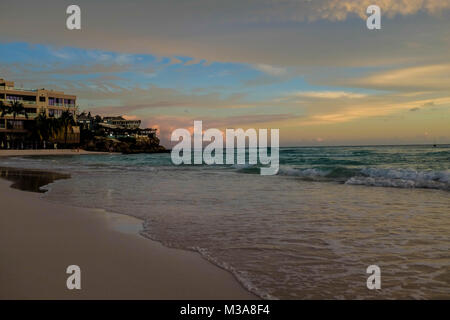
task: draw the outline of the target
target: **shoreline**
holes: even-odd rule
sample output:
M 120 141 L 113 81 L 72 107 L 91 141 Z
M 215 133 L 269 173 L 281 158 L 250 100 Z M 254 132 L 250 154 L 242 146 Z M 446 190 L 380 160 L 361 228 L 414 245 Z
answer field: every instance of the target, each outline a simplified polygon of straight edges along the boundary
M 6 181 L 3 176 L 0 180 L 0 203 L 4 204 L 0 214 L 0 284 L 0 299 L 183 299 L 260 299 L 243 287 L 231 273 L 207 261 L 198 253 L 165 247 L 160 243 L 142 236 L 138 233 L 142 228 L 142 221 L 127 215 L 109 212 L 101 209 L 88 209 L 59 204 L 43 200 L 40 193 L 12 189 L 14 182 Z M 73 264 L 79 265 L 82 273 L 81 290 L 67 290 L 66 285 L 66 267 Z M 18 172 L 22 169 L 7 168 Z
M 28 156 L 44 156 L 67 155 L 102 155 L 115 154 L 113 153 L 107 152 L 87 151 L 82 149 L 76 150 L 78 149 L 41 149 L 19 150 L 6 150 L 2 149 L 0 152 L 0 157 Z

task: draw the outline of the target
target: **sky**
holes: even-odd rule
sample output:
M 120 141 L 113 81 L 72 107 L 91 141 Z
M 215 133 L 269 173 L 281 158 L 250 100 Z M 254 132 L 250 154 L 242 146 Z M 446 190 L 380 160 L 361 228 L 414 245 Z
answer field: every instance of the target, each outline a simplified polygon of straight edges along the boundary
M 194 120 L 203 120 L 203 128 L 275 128 L 280 129 L 280 146 L 450 143 L 450 0 L 257 0 L 228 0 L 76 1 L 81 9 L 81 30 L 67 30 L 66 25 L 66 7 L 73 3 L 65 0 L 49 1 L 2 0 L 0 4 L 0 78 L 15 81 L 17 87 L 54 89 L 77 95 L 79 109 L 102 115 L 121 115 L 131 119 L 142 119 L 144 127 L 157 127 L 163 145 L 170 146 L 170 133 L 177 128 L 192 128 Z M 366 8 L 373 4 L 381 7 L 381 30 L 369 30 L 366 26 Z

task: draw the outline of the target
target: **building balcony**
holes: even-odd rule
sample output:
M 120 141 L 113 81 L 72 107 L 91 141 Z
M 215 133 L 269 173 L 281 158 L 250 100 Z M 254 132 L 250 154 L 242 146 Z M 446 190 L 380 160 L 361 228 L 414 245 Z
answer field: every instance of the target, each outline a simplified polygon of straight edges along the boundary
M 4 119 L 0 119 L 0 132 L 14 132 L 21 133 L 26 132 L 25 124 L 23 120 L 8 120 L 7 119 L 6 124 Z
M 36 92 L 39 90 L 35 89 L 31 89 L 19 88 L 14 87 L 13 89 L 10 89 L 15 91 L 30 92 Z
M 24 125 L 23 121 L 19 120 L 8 120 L 7 123 L 7 129 L 16 130 L 22 130 L 24 129 Z
M 36 103 L 36 101 L 21 100 L 5 99 L 6 100 L 2 100 L 4 101 L 11 104 L 12 103 L 15 101 L 16 101 L 25 105 L 35 105 Z
M 64 104 L 58 103 L 54 103 L 52 104 L 48 104 L 48 107 L 58 107 L 71 108 L 75 108 L 75 104 Z
M 17 114 L 15 118 L 21 120 L 31 120 L 37 117 L 38 115 L 38 113 L 32 112 L 28 112 L 27 114 L 28 118 L 23 114 Z M 7 120 L 14 119 L 14 117 L 13 114 L 6 114 L 2 117 L 0 117 L 0 121 L 4 121 L 2 120 L 6 118 Z

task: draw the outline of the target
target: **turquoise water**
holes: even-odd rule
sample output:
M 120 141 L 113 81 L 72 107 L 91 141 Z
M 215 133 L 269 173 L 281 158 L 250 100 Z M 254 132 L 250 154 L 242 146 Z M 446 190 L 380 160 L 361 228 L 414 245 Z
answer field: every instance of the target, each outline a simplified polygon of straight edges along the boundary
M 303 299 L 314 298 L 450 298 L 450 204 L 449 189 L 450 146 L 382 146 L 366 147 L 280 148 L 280 173 L 275 176 L 260 176 L 258 166 L 171 166 L 170 154 L 36 157 L 17 157 L 0 160 L 2 166 L 37 168 L 71 173 L 72 179 L 58 181 L 49 186 L 50 191 L 44 196 L 49 200 L 87 207 L 96 207 L 141 218 L 144 222 L 144 236 L 157 240 L 168 246 L 197 251 L 210 261 L 230 271 L 248 289 L 265 298 Z M 382 273 L 382 290 L 371 291 L 366 288 L 366 268 L 373 264 L 379 265 Z
M 280 148 L 280 165 L 279 176 L 295 176 L 304 180 L 317 181 L 324 181 L 375 186 L 414 188 L 427 188 L 449 190 L 450 145 L 441 145 L 437 147 L 427 146 L 391 146 L 357 147 L 324 147 Z M 39 159 L 35 157 L 34 165 L 39 167 L 39 160 L 49 160 L 53 163 L 58 164 L 57 169 L 66 167 L 71 170 L 107 167 L 110 169 L 143 170 L 154 167 L 172 167 L 172 162 L 169 154 L 139 154 L 137 155 L 112 155 L 108 156 L 98 155 L 79 157 L 48 157 Z M 231 170 L 241 173 L 260 174 L 259 165 L 219 165 L 209 166 L 204 165 L 185 165 L 177 166 L 177 169 Z M 44 169 L 48 164 L 42 163 Z M 29 156 L 27 162 L 31 163 Z

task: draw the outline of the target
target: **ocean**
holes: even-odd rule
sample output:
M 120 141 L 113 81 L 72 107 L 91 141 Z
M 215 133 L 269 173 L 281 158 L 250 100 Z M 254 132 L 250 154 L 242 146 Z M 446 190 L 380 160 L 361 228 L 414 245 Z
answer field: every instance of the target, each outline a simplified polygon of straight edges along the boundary
M 50 191 L 42 195 L 45 199 L 77 206 L 103 209 L 143 219 L 142 236 L 159 241 L 167 246 L 199 252 L 204 258 L 231 272 L 244 287 L 263 298 L 274 299 L 411 299 L 450 298 L 450 144 L 436 146 L 388 146 L 280 148 L 280 170 L 277 176 L 260 176 L 258 166 L 242 165 L 189 165 L 173 166 L 169 154 L 103 155 L 27 157 L 13 157 L 0 160 L 0 166 L 40 169 L 71 174 L 71 179 L 59 180 L 45 187 Z M 381 270 L 381 290 L 369 290 L 365 284 L 369 275 L 365 272 L 369 265 L 378 265 Z

